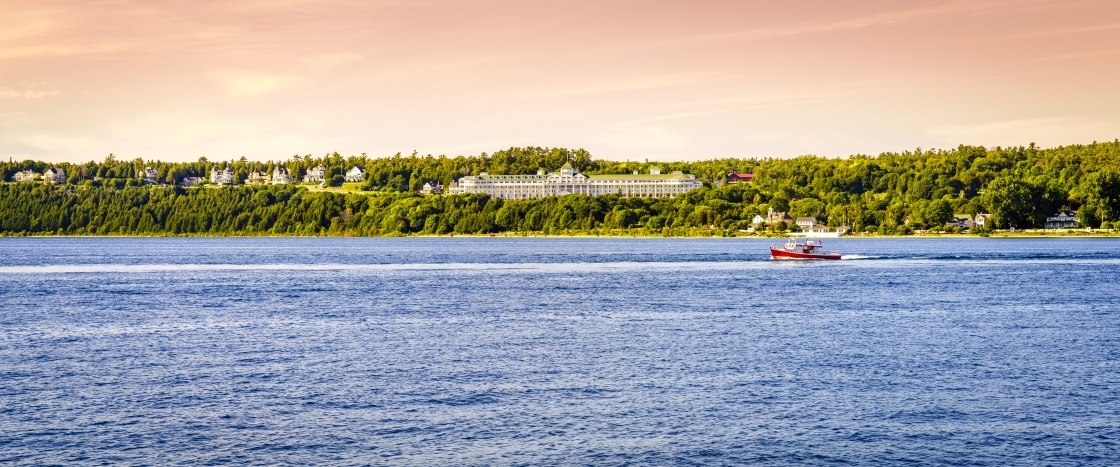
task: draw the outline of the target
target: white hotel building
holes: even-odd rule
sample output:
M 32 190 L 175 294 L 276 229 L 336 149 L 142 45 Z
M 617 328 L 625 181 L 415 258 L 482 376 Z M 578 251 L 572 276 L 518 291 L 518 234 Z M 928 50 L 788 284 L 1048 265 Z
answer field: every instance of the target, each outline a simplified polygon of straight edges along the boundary
M 559 172 L 546 174 L 541 170 L 535 175 L 491 175 L 483 172 L 476 176 L 463 177 L 449 189 L 449 193 L 484 193 L 496 197 L 507 199 L 528 199 L 571 194 L 581 194 L 592 196 L 611 194 L 620 194 L 627 197 L 670 197 L 702 187 L 702 183 L 696 180 L 694 175 L 687 175 L 680 172 L 662 175 L 657 167 L 650 170 L 650 174 L 592 175 L 584 175 L 577 172 L 566 162 Z

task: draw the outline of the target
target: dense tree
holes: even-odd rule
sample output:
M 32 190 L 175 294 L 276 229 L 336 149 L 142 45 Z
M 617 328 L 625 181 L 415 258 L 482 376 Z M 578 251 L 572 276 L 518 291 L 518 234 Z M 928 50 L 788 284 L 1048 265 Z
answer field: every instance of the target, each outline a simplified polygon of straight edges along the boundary
M 1120 173 L 1110 169 L 1105 170 L 1087 175 L 1078 190 L 1084 202 L 1079 213 L 1081 222 L 1095 228 L 1105 222 L 1117 220 L 1120 216 Z
M 327 154 L 321 157 L 297 156 L 285 161 L 254 162 L 245 160 L 170 163 L 138 160 L 122 161 L 111 155 L 100 162 L 54 165 L 67 171 L 67 184 L 0 183 L 0 233 L 227 235 L 240 234 L 310 235 L 386 235 L 513 232 L 598 233 L 619 228 L 646 235 L 731 235 L 749 226 L 752 217 L 771 209 L 815 217 L 829 226 L 850 225 L 856 230 L 895 233 L 941 225 L 955 213 L 991 212 L 995 226 L 1025 228 L 1042 226 L 1046 216 L 1064 208 L 1079 209 L 1084 223 L 1095 226 L 1120 220 L 1120 142 L 1041 149 L 1035 147 L 993 148 L 962 146 L 952 150 L 921 150 L 833 159 L 808 156 L 791 159 L 716 159 L 704 161 L 663 163 L 595 160 L 585 150 L 527 147 L 469 156 L 396 155 L 380 158 Z M 696 175 L 706 186 L 674 198 L 655 199 L 573 195 L 535 200 L 500 200 L 481 195 L 423 196 L 412 193 L 428 180 L 448 185 L 462 176 L 481 172 L 519 174 L 556 170 L 567 161 L 585 174 L 646 172 L 655 165 L 665 171 L 679 170 Z M 240 178 L 255 170 L 270 171 L 282 164 L 298 179 L 311 167 L 325 166 L 331 183 L 352 166 L 362 166 L 367 173 L 361 194 L 311 192 L 298 185 L 254 187 L 188 188 L 144 185 L 139 177 L 147 166 L 157 170 L 157 180 L 180 183 L 185 177 L 207 177 L 211 169 L 228 165 Z M 21 169 L 41 172 L 52 165 L 37 161 L 0 163 L 0 172 L 6 180 Z M 755 173 L 753 183 L 721 184 L 728 171 Z

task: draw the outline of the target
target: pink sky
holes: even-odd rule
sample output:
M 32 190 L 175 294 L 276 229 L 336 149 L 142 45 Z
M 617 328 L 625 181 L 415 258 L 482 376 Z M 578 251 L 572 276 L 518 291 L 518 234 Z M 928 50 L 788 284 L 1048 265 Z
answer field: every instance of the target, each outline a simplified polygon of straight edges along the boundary
M 525 145 L 581 147 L 604 159 L 694 160 L 721 157 L 789 157 L 806 154 L 832 156 L 971 144 L 1054 146 L 1120 138 L 1120 1 L 690 1 L 301 1 L 95 1 L 5 0 L 0 20 L 0 157 L 78 162 L 106 157 L 178 160 L 247 158 L 261 160 L 331 152 L 385 156 L 398 152 L 460 155 Z

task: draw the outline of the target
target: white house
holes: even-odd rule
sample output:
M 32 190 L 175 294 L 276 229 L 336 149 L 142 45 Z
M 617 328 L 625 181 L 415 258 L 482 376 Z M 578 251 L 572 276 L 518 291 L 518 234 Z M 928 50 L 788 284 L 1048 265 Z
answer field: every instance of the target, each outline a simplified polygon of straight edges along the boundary
M 52 167 L 44 172 L 43 177 L 44 181 L 54 183 L 65 183 L 66 179 L 65 173 L 63 169 L 59 168 L 54 168 Z
M 981 227 L 985 226 L 986 223 L 990 216 L 990 214 L 982 213 L 977 213 L 973 219 L 974 224 Z
M 1046 218 L 1045 228 L 1049 229 L 1072 228 L 1076 228 L 1078 224 L 1077 212 L 1069 210 L 1063 210 L 1063 211 Z
M 154 168 L 146 167 L 143 172 L 140 173 L 140 178 L 143 182 L 148 183 L 154 184 L 158 183 L 157 176 L 157 172 Z
M 227 165 L 224 170 L 219 171 L 216 167 L 212 168 L 210 179 L 211 184 L 220 186 L 221 185 L 234 184 L 234 175 L 231 168 Z
M 764 218 L 759 214 L 757 214 L 752 218 L 751 223 L 753 225 L 761 224 L 765 222 L 765 218 Z
M 363 169 L 357 166 L 353 166 L 345 175 L 345 182 L 360 182 L 364 180 L 365 173 Z
M 288 184 L 292 183 L 292 178 L 288 170 L 281 166 L 277 166 L 274 170 L 272 177 L 271 183 L 274 185 L 283 184 Z
M 303 179 L 304 182 L 311 183 L 319 183 L 325 181 L 326 170 L 324 166 L 321 165 L 314 168 L 308 169 L 308 170 Z
M 826 226 L 818 224 L 815 224 L 805 228 L 805 232 L 809 234 L 820 234 L 824 233 L 825 234 L 829 233 L 829 228 Z
M 16 182 L 27 181 L 34 181 L 38 174 L 30 170 L 24 170 L 17 173 L 13 175 L 12 180 Z
M 827 238 L 837 238 L 847 234 L 849 230 L 849 226 L 841 226 L 832 231 L 831 232 L 828 226 L 816 224 L 805 229 L 802 235 L 806 237 Z
M 443 193 L 443 186 L 438 182 L 434 181 L 430 181 L 425 183 L 419 191 L 419 193 L 429 195 L 427 194 L 437 195 Z
M 462 193 L 484 193 L 495 197 L 509 199 L 528 199 L 571 194 L 580 194 L 590 196 L 617 194 L 627 197 L 670 197 L 699 188 L 703 185 L 693 176 L 677 172 L 666 175 L 660 174 L 660 168 L 653 167 L 648 175 L 637 174 L 584 175 L 579 173 L 566 162 L 558 173 L 545 174 L 542 169 L 535 175 L 493 175 L 483 172 L 476 176 L 462 177 L 450 187 L 449 192 L 453 194 Z
M 803 229 L 807 229 L 817 224 L 817 219 L 814 217 L 798 217 L 795 221 L 796 224 Z

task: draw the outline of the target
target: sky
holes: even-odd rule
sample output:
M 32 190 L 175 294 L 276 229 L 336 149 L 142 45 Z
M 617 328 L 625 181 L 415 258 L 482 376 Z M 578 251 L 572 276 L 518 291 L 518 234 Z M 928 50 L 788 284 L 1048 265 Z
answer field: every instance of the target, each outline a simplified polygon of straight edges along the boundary
M 196 1 L 0 0 L 0 158 L 79 162 L 105 158 L 178 161 L 238 159 L 281 160 L 296 154 L 423 154 L 470 155 L 516 146 L 585 148 L 596 158 L 616 160 L 700 160 L 728 157 L 844 156 L 965 145 L 997 146 L 1082 144 L 1120 138 L 1120 1 L 993 0 L 947 1 L 692 1 L 532 0 Z

